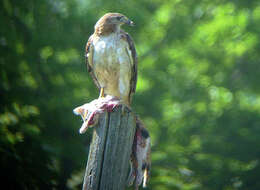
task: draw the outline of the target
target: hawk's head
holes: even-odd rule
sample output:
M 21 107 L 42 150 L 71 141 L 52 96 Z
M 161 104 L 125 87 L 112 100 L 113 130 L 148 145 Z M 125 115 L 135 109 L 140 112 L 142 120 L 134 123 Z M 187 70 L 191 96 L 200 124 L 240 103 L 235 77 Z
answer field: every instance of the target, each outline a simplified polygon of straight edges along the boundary
M 114 32 L 119 29 L 121 25 L 126 24 L 130 26 L 134 26 L 134 22 L 132 21 L 122 14 L 118 13 L 107 13 L 99 19 L 95 26 L 95 32 L 100 35 L 104 34 L 108 34 L 109 33 Z

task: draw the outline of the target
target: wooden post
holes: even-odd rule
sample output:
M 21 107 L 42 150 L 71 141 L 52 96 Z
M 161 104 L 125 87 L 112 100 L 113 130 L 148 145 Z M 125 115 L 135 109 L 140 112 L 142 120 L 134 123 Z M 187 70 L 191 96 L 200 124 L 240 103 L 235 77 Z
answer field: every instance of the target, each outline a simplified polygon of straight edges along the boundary
M 83 190 L 124 190 L 126 186 L 127 179 L 130 160 L 130 156 L 132 151 L 132 146 L 134 138 L 136 123 L 134 113 L 125 108 L 122 114 L 122 106 L 118 106 L 114 111 L 109 113 L 105 113 L 100 116 L 99 123 L 94 127 L 94 131 L 90 148 L 86 170 L 84 178 L 83 186 Z

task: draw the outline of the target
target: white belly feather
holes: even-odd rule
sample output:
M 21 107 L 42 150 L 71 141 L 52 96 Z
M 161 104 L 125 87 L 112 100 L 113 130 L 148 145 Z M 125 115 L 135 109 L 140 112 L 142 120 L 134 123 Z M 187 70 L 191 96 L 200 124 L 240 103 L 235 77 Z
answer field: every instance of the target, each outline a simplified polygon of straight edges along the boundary
M 104 87 L 105 93 L 111 95 L 124 99 L 128 98 L 129 93 L 130 89 L 131 71 L 132 62 L 131 55 L 127 42 L 121 39 L 119 34 L 114 33 L 108 36 L 102 37 L 93 42 L 94 47 L 93 58 L 93 65 L 95 74 L 101 87 Z

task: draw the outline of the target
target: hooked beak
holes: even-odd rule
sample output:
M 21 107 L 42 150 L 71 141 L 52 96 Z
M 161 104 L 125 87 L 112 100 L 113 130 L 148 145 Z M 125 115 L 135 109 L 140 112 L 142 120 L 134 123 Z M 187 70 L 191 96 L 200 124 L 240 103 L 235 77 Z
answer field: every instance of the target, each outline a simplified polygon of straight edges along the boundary
M 125 25 L 126 24 L 130 26 L 134 26 L 135 25 L 133 21 L 132 21 L 126 17 L 125 18 L 124 16 L 122 21 Z
M 135 26 L 135 23 L 129 19 L 128 20 L 126 24 L 130 26 Z

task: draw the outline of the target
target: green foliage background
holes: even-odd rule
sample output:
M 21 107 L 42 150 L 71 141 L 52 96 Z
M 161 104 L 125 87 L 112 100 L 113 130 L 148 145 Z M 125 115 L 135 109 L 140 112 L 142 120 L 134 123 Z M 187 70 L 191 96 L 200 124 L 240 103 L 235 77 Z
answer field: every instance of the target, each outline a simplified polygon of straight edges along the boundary
M 152 139 L 152 175 L 148 189 L 169 190 L 260 190 L 260 85 L 260 2 L 256 0 L 247 1 L 237 0 L 223 0 L 217 1 L 199 0 L 138 0 L 132 1 L 114 0 L 110 1 L 100 0 L 91 1 L 87 0 L 47 0 L 43 1 L 25 0 L 1 0 L 0 5 L 0 150 L 1 181 L 7 184 L 8 189 L 81 189 L 81 185 L 92 131 L 88 131 L 86 135 L 79 135 L 78 130 L 81 124 L 80 119 L 72 114 L 73 108 L 97 97 L 98 92 L 84 66 L 84 46 L 93 29 L 95 23 L 105 12 L 119 12 L 125 14 L 137 24 L 134 28 L 124 27 L 131 35 L 135 41 L 139 59 L 139 74 L 137 92 L 134 97 L 133 108 L 142 118 L 150 131 Z

